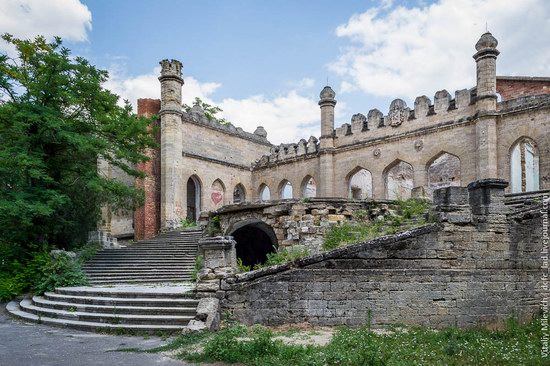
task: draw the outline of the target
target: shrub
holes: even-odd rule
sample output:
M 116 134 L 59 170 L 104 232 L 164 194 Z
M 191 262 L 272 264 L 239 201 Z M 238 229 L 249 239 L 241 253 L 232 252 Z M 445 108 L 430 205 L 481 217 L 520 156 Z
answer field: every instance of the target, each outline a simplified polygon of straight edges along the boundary
M 47 291 L 53 291 L 56 287 L 77 286 L 88 284 L 88 281 L 80 266 L 79 262 L 65 254 L 59 254 L 57 257 L 41 268 L 41 274 L 40 278 L 33 288 L 37 293 L 41 294 Z
M 238 272 L 248 272 L 251 270 L 251 266 L 249 265 L 244 265 L 241 258 L 237 258 L 237 268 Z
M 198 273 L 204 266 L 204 257 L 200 255 L 196 257 L 195 264 L 195 265 L 192 272 L 191 277 L 193 281 L 197 281 L 198 279 Z

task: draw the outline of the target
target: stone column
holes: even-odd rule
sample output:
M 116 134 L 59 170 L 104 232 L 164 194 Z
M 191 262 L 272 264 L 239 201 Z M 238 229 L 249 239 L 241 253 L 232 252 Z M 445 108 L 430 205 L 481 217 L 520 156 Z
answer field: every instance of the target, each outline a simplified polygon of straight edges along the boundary
M 203 297 L 213 296 L 221 287 L 221 280 L 236 273 L 237 262 L 236 259 L 236 251 L 235 247 L 236 243 L 231 236 L 218 236 L 214 237 L 207 237 L 200 240 L 198 245 L 199 253 L 204 259 L 204 266 L 198 274 L 197 292 Z
M 180 225 L 180 221 L 184 216 L 183 208 L 184 203 L 181 195 L 183 183 L 181 178 L 183 139 L 181 127 L 182 121 L 182 90 L 183 80 L 181 76 L 182 63 L 176 60 L 162 60 L 160 63 L 162 67 L 159 79 L 161 83 L 161 109 L 159 113 L 161 120 L 161 221 L 161 229 L 172 229 Z
M 506 232 L 506 217 L 507 209 L 505 205 L 505 189 L 509 183 L 502 179 L 495 179 L 493 178 L 480 180 L 473 182 L 468 185 L 469 197 L 469 203 L 471 207 L 473 222 L 476 224 L 487 224 L 491 225 L 493 229 L 498 230 L 495 225 L 502 226 L 502 230 Z
M 319 105 L 321 109 L 321 125 L 320 148 L 320 168 L 319 197 L 334 197 L 334 142 L 334 111 L 336 103 L 335 97 L 335 93 L 328 85 L 320 92 L 320 98 Z

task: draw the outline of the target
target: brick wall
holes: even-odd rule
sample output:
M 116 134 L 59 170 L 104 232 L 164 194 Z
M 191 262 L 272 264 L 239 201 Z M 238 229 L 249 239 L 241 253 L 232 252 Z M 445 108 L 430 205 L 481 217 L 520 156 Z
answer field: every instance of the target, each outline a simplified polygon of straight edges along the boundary
M 136 180 L 136 186 L 143 189 L 145 194 L 145 200 L 144 205 L 136 210 L 134 214 L 134 238 L 137 240 L 147 239 L 155 236 L 158 232 L 160 228 L 160 149 L 148 149 L 145 154 L 152 159 L 146 162 L 138 164 L 138 169 L 144 172 L 147 176 L 143 179 Z M 156 114 L 160 111 L 160 100 L 154 99 L 138 99 L 138 115 L 143 116 L 148 118 Z M 155 135 L 156 141 L 160 143 L 160 120 L 153 121 L 152 127 L 156 125 L 159 130 Z
M 544 94 L 550 94 L 550 78 L 536 77 L 497 77 L 497 91 L 501 96 L 503 101 L 505 101 L 521 97 Z

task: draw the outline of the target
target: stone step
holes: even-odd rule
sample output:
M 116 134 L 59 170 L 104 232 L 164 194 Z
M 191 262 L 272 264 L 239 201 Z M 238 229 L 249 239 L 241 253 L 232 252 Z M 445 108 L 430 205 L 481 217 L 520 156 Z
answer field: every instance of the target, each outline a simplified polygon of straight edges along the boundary
M 127 279 L 123 280 L 119 279 L 103 280 L 89 280 L 89 284 L 93 286 L 123 285 L 153 284 L 169 284 L 178 283 L 184 280 L 191 280 L 190 276 L 187 278 L 183 277 L 179 277 L 158 279 Z
M 27 312 L 20 308 L 18 303 L 13 301 L 8 304 L 6 308 L 11 315 L 12 315 L 31 322 L 61 327 L 69 327 L 73 329 L 88 331 L 119 331 L 123 333 L 129 332 L 146 333 L 169 332 L 180 332 L 184 327 L 184 325 L 174 325 L 164 324 L 160 325 L 148 324 L 114 324 L 62 319 L 40 316 Z
M 151 274 L 123 274 L 101 275 L 102 274 L 94 275 L 88 275 L 89 281 L 113 280 L 117 279 L 122 280 L 130 279 L 159 280 L 177 278 L 179 278 L 181 282 L 189 276 L 177 274 L 157 274 L 153 273 Z
M 193 270 L 193 266 L 188 266 L 186 267 L 176 268 L 170 267 L 172 268 L 159 269 L 158 267 L 152 268 L 132 268 L 131 270 L 121 269 L 117 267 L 111 268 L 107 268 L 103 267 L 101 268 L 93 267 L 89 269 L 84 270 L 87 274 L 110 273 L 130 273 L 134 274 L 145 273 L 156 273 L 160 274 L 169 273 L 187 273 Z
M 21 310 L 37 315 L 53 318 L 73 320 L 88 322 L 106 323 L 115 324 L 142 324 L 158 325 L 171 324 L 186 325 L 189 321 L 193 319 L 194 315 L 140 315 L 121 313 L 115 314 L 111 313 L 99 313 L 59 310 L 40 307 L 32 304 L 31 299 L 23 299 L 20 303 Z
M 109 288 L 81 287 L 70 287 L 56 288 L 55 293 L 59 294 L 79 296 L 94 296 L 99 297 L 104 296 L 108 297 L 131 298 L 139 297 L 142 298 L 171 298 L 192 297 L 193 295 L 190 291 L 192 284 L 180 281 L 180 285 L 157 287 L 146 287 L 124 286 Z
M 60 310 L 71 312 L 104 313 L 123 314 L 146 315 L 144 314 L 155 315 L 182 315 L 194 316 L 196 313 L 196 307 L 178 307 L 156 306 L 128 306 L 98 305 L 81 304 L 77 303 L 48 300 L 41 296 L 34 296 L 32 299 L 32 304 L 38 307 Z
M 154 266 L 159 265 L 172 265 L 176 266 L 184 264 L 195 263 L 191 259 L 183 260 L 161 260 L 157 261 L 145 260 L 133 260 L 135 261 L 127 260 L 115 260 L 117 259 L 109 260 L 105 260 L 100 260 L 87 262 L 87 266 L 109 265 L 113 265 L 115 264 L 120 266 L 127 265 L 150 265 Z
M 94 271 L 124 271 L 128 272 L 151 271 L 156 271 L 187 270 L 191 270 L 194 268 L 194 264 L 189 263 L 177 266 L 124 266 L 120 265 L 104 266 L 99 266 L 81 267 L 85 272 Z
M 177 298 L 168 298 L 164 297 L 158 298 L 146 298 L 142 297 L 128 298 L 101 296 L 85 296 L 61 294 L 50 292 L 46 292 L 43 296 L 45 300 L 56 302 L 64 302 L 76 304 L 99 305 L 122 307 L 123 306 L 134 306 L 171 307 L 196 307 L 198 303 L 198 300 L 183 297 Z

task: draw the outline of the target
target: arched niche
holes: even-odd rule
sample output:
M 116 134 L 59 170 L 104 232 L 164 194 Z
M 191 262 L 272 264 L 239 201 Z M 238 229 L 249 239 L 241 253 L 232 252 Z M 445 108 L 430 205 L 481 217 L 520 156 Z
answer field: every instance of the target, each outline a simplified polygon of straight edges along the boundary
M 302 184 L 302 194 L 304 198 L 313 198 L 317 196 L 317 187 L 315 179 L 311 176 L 308 175 L 303 179 Z
M 373 187 L 372 174 L 368 170 L 361 167 L 357 167 L 348 174 L 347 183 L 348 181 L 348 197 L 354 199 L 361 199 L 372 198 L 373 194 Z
M 540 179 L 539 174 L 539 156 L 537 146 L 534 140 L 528 137 L 521 137 L 510 147 L 510 184 L 512 193 L 519 193 L 539 190 Z
M 384 174 L 385 182 L 386 198 L 394 200 L 399 199 L 404 200 L 410 198 L 411 196 L 414 185 L 414 171 L 412 165 L 401 160 L 396 160 L 386 168 Z

